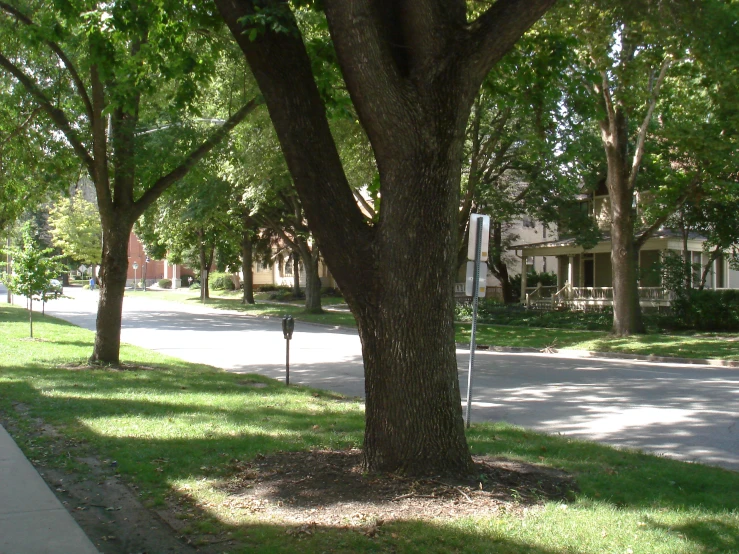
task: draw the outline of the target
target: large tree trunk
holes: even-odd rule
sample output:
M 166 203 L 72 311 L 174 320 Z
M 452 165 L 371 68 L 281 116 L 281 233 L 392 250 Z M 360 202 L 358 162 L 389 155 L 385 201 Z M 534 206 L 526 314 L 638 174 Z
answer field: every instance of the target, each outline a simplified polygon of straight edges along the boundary
M 638 285 L 638 250 L 635 246 L 634 229 L 633 189 L 628 186 L 629 169 L 626 150 L 626 120 L 620 111 L 616 115 L 615 132 L 612 133 L 609 141 L 604 141 L 608 165 L 607 184 L 611 205 L 611 252 L 613 283 L 613 306 L 614 312 L 612 333 L 617 336 L 628 336 L 632 334 L 645 332 L 641 314 Z
M 122 307 L 128 268 L 128 241 L 132 226 L 124 223 L 112 224 L 104 228 L 102 262 L 98 276 L 100 289 L 96 325 L 95 345 L 90 361 L 97 363 L 119 365 L 120 336 L 122 316 Z
M 632 334 L 645 332 L 639 300 L 638 279 L 638 250 L 635 244 L 635 232 L 633 203 L 634 199 L 633 184 L 630 179 L 631 169 L 628 157 L 628 121 L 623 108 L 610 105 L 609 118 L 601 122 L 601 134 L 607 159 L 607 176 L 606 180 L 611 206 L 611 250 L 613 289 L 613 307 L 614 311 L 612 333 L 617 336 L 628 336 Z
M 255 302 L 253 291 L 253 246 L 251 236 L 251 231 L 244 218 L 244 224 L 242 231 L 241 253 L 242 257 L 243 287 L 243 291 L 242 304 L 254 304 Z
M 401 157 L 393 174 L 406 183 L 404 187 L 387 187 L 392 191 L 383 196 L 384 207 L 393 206 L 400 211 L 387 218 L 377 245 L 377 271 L 374 281 L 375 302 L 359 304 L 349 302 L 357 318 L 365 366 L 366 415 L 365 454 L 367 466 L 374 469 L 412 473 L 441 472 L 463 474 L 471 469 L 471 461 L 464 433 L 453 326 L 454 300 L 453 289 L 457 256 L 457 237 L 442 244 L 427 240 L 436 226 L 457 230 L 458 190 L 441 192 L 439 184 L 454 177 L 456 170 L 447 160 L 428 163 L 429 152 L 421 152 L 417 159 Z M 355 283 L 340 283 L 341 289 L 357 287 Z M 430 190 L 439 191 L 438 196 L 425 194 Z

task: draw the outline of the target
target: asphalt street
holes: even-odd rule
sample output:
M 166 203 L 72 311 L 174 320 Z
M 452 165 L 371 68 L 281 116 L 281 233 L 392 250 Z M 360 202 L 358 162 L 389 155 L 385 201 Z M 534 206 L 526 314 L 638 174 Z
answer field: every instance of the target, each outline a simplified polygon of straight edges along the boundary
M 474 374 L 472 421 L 505 421 L 541 431 L 639 449 L 677 459 L 701 462 L 739 471 L 739 369 L 695 365 L 654 363 L 571 357 L 548 354 L 512 354 L 477 351 Z M 154 291 L 148 298 L 127 297 L 124 302 L 122 341 L 194 362 L 207 363 L 233 372 L 256 373 L 284 380 L 285 345 L 279 319 L 251 317 L 243 314 L 158 300 Z M 290 383 L 337 391 L 352 396 L 364 396 L 361 344 L 355 330 L 297 323 L 291 346 Z M 47 304 L 46 313 L 94 330 L 97 292 L 68 289 L 75 298 L 55 300 Z M 457 350 L 462 398 L 466 397 L 468 351 Z

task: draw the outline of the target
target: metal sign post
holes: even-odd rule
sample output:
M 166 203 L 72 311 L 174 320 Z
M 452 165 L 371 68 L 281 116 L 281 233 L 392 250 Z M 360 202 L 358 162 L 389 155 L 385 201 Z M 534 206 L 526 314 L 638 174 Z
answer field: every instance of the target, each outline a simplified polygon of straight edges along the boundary
M 473 311 L 471 331 L 466 407 L 466 427 L 470 428 L 473 373 L 476 345 L 476 325 L 478 302 L 480 296 L 485 296 L 486 290 L 486 282 L 481 283 L 480 274 L 480 268 L 483 258 L 487 261 L 487 256 L 489 233 L 489 216 L 473 214 L 470 220 L 470 244 L 468 250 L 468 256 L 473 255 L 474 259 L 472 281 L 474 287 L 473 296 Z M 471 281 L 468 274 L 467 282 Z M 474 240 L 474 249 L 472 246 Z
M 286 386 L 289 386 L 289 354 L 290 350 L 289 346 L 292 336 L 294 329 L 294 320 L 291 315 L 283 316 L 282 323 L 283 335 L 286 341 Z

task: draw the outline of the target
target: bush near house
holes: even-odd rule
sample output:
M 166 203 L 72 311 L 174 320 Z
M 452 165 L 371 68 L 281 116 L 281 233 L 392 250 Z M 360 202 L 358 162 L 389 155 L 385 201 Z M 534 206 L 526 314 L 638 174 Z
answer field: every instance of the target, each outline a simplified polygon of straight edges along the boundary
M 694 329 L 704 331 L 739 331 L 739 290 L 690 290 L 686 294 L 678 296 L 673 305 L 674 323 L 678 328 Z
M 739 290 L 692 290 L 678 297 L 669 313 L 643 312 L 643 320 L 649 332 L 686 330 L 734 332 L 739 331 Z M 478 305 L 478 322 L 489 324 L 576 330 L 610 331 L 613 324 L 613 310 L 609 306 L 600 310 L 584 311 L 575 310 L 553 311 L 528 310 L 519 305 L 504 305 L 493 299 L 482 299 Z M 457 303 L 455 311 L 455 320 L 463 322 L 472 321 L 472 303 Z
M 163 289 L 171 289 L 172 287 L 172 281 L 169 279 L 160 279 L 158 282 L 159 287 Z
M 210 288 L 214 290 L 224 290 L 231 291 L 236 289 L 231 278 L 230 274 L 222 273 L 218 272 L 214 272 L 210 274 L 209 280 Z

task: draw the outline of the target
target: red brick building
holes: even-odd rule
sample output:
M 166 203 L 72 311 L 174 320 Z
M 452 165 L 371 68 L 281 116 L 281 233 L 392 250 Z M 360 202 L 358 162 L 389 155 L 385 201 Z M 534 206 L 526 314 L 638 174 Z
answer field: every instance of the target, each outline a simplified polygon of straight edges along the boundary
M 147 262 L 147 258 L 142 244 L 133 232 L 129 236 L 128 251 L 128 258 L 129 264 L 127 278 L 127 285 L 132 285 L 135 279 L 140 283 L 145 277 L 147 285 L 151 285 L 158 282 L 161 279 L 171 279 L 173 283 L 173 288 L 179 288 L 182 277 L 194 276 L 194 272 L 189 268 L 180 264 L 170 264 L 165 260 L 157 260 L 151 259 Z M 134 270 L 134 262 L 138 266 Z

